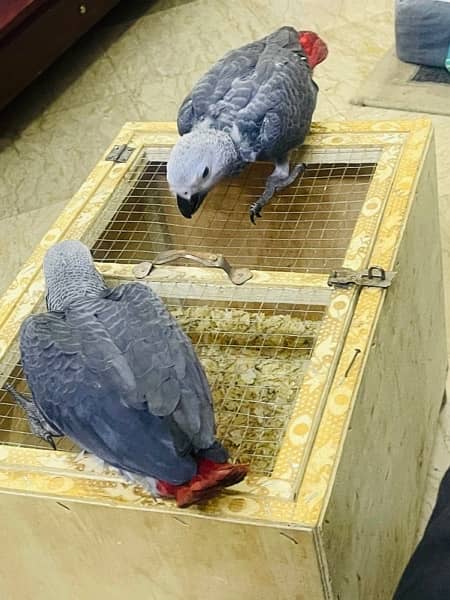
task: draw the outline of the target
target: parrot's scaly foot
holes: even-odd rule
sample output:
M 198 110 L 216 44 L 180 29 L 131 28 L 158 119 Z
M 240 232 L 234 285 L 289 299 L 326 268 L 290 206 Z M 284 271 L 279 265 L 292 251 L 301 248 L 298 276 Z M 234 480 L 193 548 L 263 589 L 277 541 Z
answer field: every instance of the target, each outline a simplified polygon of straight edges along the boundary
M 256 218 L 260 218 L 262 216 L 261 213 L 262 208 L 267 204 L 276 191 L 275 188 L 270 187 L 266 184 L 266 188 L 263 194 L 259 199 L 259 200 L 251 205 L 249 213 L 252 224 L 256 225 Z
M 14 387 L 6 383 L 4 387 L 6 391 L 8 391 L 20 407 L 26 412 L 30 430 L 34 435 L 44 440 L 56 451 L 56 446 L 52 436 L 60 436 L 61 434 L 49 425 L 42 416 L 31 397 L 28 398 L 24 395 L 19 393 Z
M 179 485 L 172 485 L 162 481 L 158 482 L 157 489 L 161 496 L 170 497 L 175 497 L 178 508 L 186 508 L 190 506 L 210 499 L 216 496 L 223 488 L 235 485 L 244 479 L 248 471 L 248 465 L 224 463 L 215 463 L 206 459 L 202 459 L 199 463 L 198 473 L 187 484 Z
M 289 161 L 284 161 L 277 164 L 275 170 L 267 179 L 265 190 L 259 199 L 250 206 L 250 221 L 254 224 L 257 217 L 261 217 L 261 211 L 263 208 L 271 199 L 276 192 L 292 184 L 300 174 L 304 172 L 306 165 L 303 163 L 299 163 L 289 171 Z

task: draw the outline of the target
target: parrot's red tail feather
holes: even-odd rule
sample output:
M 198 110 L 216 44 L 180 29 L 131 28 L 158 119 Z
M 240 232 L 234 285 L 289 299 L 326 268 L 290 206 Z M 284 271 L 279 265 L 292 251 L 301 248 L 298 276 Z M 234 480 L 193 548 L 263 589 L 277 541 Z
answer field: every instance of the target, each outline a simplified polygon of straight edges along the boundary
M 328 54 L 328 48 L 326 44 L 315 32 L 309 31 L 299 31 L 298 36 L 299 42 L 307 56 L 309 65 L 312 68 L 324 61 Z
M 202 459 L 199 463 L 199 467 L 197 475 L 187 484 L 179 485 L 173 485 L 163 481 L 158 482 L 158 491 L 162 496 L 171 497 L 175 497 L 178 507 L 185 508 L 192 505 L 212 498 L 218 494 L 223 488 L 235 485 L 244 479 L 248 472 L 248 465 L 224 463 L 215 463 L 206 459 Z

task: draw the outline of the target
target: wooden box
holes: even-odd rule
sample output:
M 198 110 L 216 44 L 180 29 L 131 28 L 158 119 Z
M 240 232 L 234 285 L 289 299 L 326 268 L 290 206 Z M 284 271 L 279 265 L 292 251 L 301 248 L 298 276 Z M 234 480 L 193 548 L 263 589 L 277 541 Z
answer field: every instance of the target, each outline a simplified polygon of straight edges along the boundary
M 44 238 L 0 302 L 0 384 L 9 381 L 25 392 L 17 345 L 17 332 L 24 317 L 43 308 L 42 258 L 47 248 L 62 238 L 80 238 L 90 246 L 101 271 L 112 282 L 140 277 L 160 293 L 195 343 L 213 388 L 220 433 L 234 458 L 251 462 L 249 479 L 205 505 L 179 511 L 171 501 L 155 500 L 141 489 L 127 484 L 113 469 L 105 470 L 62 439 L 56 453 L 31 436 L 20 410 L 4 392 L 0 404 L 0 508 L 3 553 L 0 563 L 0 589 L 7 600 L 89 600 L 93 599 L 216 600 L 389 600 L 413 545 L 439 409 L 443 397 L 447 365 L 440 242 L 433 133 L 429 120 L 315 124 L 304 147 L 296 153 L 309 164 L 302 178 L 275 198 L 254 227 L 248 219 L 248 205 L 261 189 L 271 165 L 257 164 L 212 192 L 191 222 L 180 217 L 165 182 L 165 162 L 177 135 L 174 124 L 128 123 Z M 329 286 L 329 277 L 343 267 L 359 272 L 373 265 L 396 273 L 389 287 Z M 168 251 L 203 252 L 214 267 L 222 255 L 246 282 L 236 286 L 223 270 L 191 261 L 165 263 Z

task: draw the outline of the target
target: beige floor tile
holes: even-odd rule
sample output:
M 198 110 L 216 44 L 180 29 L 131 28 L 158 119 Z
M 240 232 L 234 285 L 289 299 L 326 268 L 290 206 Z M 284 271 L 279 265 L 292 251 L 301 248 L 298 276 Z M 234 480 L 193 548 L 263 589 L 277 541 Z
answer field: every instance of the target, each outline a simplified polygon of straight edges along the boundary
M 0 250 L 0 289 L 5 289 L 12 281 L 22 265 L 27 259 L 50 226 L 64 208 L 65 202 L 63 201 L 28 212 L 13 216 L 0 222 L 1 239 Z
M 198 0 L 188 4 L 177 6 L 171 10 L 152 13 L 136 22 L 114 43 L 107 49 L 107 55 L 111 60 L 117 74 L 132 92 L 137 100 L 141 100 L 157 114 L 165 110 L 166 100 L 174 104 L 172 118 L 175 118 L 178 103 L 207 68 L 231 48 L 245 43 L 265 33 L 254 14 L 247 8 L 248 4 L 234 0 L 224 3 Z
M 305 30 L 311 29 L 326 37 L 325 33 L 340 27 L 351 24 L 353 25 L 354 35 L 358 35 L 358 27 L 355 27 L 355 23 L 363 23 L 371 19 L 376 15 L 384 12 L 389 14 L 392 22 L 393 5 L 391 0 L 383 0 L 354 2 L 354 0 L 302 0 L 280 0 L 276 2 L 269 0 L 252 0 L 248 6 L 269 31 L 283 25 L 288 25 Z M 343 41 L 345 45 L 345 37 Z
M 357 27 L 353 24 L 347 24 L 328 30 L 323 36 L 329 48 L 329 54 L 325 62 L 317 67 L 315 76 L 322 92 L 328 96 L 338 107 L 349 109 L 349 101 L 369 74 L 376 63 L 386 52 L 385 44 L 392 44 L 392 23 L 389 13 L 383 13 L 359 23 Z
M 70 198 L 77 190 L 124 123 L 129 120 L 137 120 L 140 115 L 127 94 L 121 93 L 63 111 L 48 113 L 26 124 L 22 130 L 0 153 L 2 172 L 0 179 L 0 219 L 2 219 Z
M 328 29 L 345 24 L 347 21 L 339 16 L 340 0 L 329 2 L 325 0 L 306 0 L 302 1 L 294 0 L 280 0 L 276 3 L 269 0 L 254 0 L 248 3 L 252 10 L 263 23 L 268 32 L 281 26 L 288 25 L 304 30 L 315 30 L 321 34 Z
M 124 92 L 126 88 L 115 73 L 110 60 L 105 56 L 103 40 L 107 36 L 101 33 L 108 28 L 100 29 L 100 34 L 96 36 L 85 36 L 69 49 L 51 66 L 39 77 L 0 114 L 0 131 L 18 134 L 25 130 L 29 129 L 30 124 L 38 122 L 44 117 L 56 112 L 78 107 L 91 102 L 100 101 L 104 98 Z

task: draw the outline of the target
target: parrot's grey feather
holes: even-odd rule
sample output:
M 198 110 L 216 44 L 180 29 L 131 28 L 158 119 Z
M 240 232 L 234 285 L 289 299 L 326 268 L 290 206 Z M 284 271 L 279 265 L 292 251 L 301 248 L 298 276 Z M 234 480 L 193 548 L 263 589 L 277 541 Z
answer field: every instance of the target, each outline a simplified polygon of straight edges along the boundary
M 178 118 L 179 134 L 189 133 L 197 124 L 204 122 L 229 133 L 235 141 L 242 161 L 251 162 L 260 159 L 271 160 L 284 157 L 289 150 L 303 142 L 310 127 L 316 103 L 318 89 L 312 78 L 311 70 L 299 42 L 297 31 L 290 27 L 283 27 L 266 37 L 228 53 L 220 60 L 200 79 L 182 105 Z
M 202 430 L 209 438 L 214 435 L 214 419 L 212 409 L 212 399 L 205 374 L 189 340 L 159 298 L 146 285 L 135 283 L 114 288 L 105 293 L 106 298 L 114 301 L 124 311 L 123 318 L 126 326 L 129 343 L 123 350 L 133 368 L 137 381 L 138 395 L 138 403 L 146 403 L 153 414 L 160 416 L 173 415 L 176 422 L 184 422 L 183 431 L 193 438 Z M 200 408 L 207 408 L 204 415 Z M 151 354 L 150 364 L 148 358 Z
M 191 96 L 187 96 L 183 102 L 179 110 L 177 120 L 177 126 L 179 134 L 182 135 L 189 132 L 192 128 L 194 119 L 192 100 Z
M 230 51 L 220 60 L 197 82 L 192 91 L 184 100 L 179 110 L 178 119 L 178 129 L 181 136 L 191 131 L 196 122 L 203 120 L 207 117 L 220 114 L 221 105 L 216 106 L 231 88 L 234 81 L 238 78 L 244 79 L 250 76 L 264 47 L 262 39 Z M 245 94 L 245 86 L 242 86 L 241 95 Z
M 194 453 L 215 445 L 215 427 L 211 396 L 206 377 L 189 340 L 157 296 L 144 284 L 132 283 L 103 291 L 99 297 L 85 297 L 72 303 L 62 312 L 30 316 L 21 326 L 20 343 L 23 366 L 36 404 L 50 425 L 70 437 L 80 445 L 119 469 L 180 483 L 188 480 L 196 473 L 196 463 L 190 452 Z

